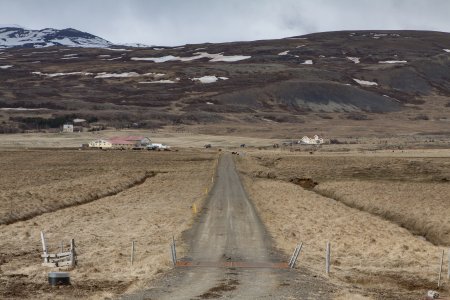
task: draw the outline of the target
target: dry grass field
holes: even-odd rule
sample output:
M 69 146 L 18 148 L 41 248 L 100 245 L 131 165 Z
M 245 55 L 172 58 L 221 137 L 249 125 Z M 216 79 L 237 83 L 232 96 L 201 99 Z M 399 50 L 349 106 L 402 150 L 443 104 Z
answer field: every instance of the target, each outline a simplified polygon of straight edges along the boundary
M 3 134 L 1 137 L 0 149 L 35 148 L 67 148 L 65 147 L 78 148 L 82 144 L 101 138 L 105 139 L 117 136 L 128 136 L 130 135 L 151 137 L 152 141 L 156 143 L 163 143 L 175 147 L 189 148 L 190 147 L 200 148 L 207 144 L 211 144 L 215 147 L 236 147 L 243 143 L 257 147 L 271 145 L 279 141 L 274 139 L 237 136 L 211 134 L 198 134 L 195 129 L 192 131 L 181 127 L 169 127 L 162 130 L 156 130 L 152 131 L 146 130 L 105 130 L 100 132 L 62 133 L 38 133 L 16 134 Z
M 450 246 L 450 208 L 449 204 L 450 200 L 450 183 L 446 181 L 440 182 L 416 182 L 412 185 L 411 182 L 373 181 L 358 181 L 326 182 L 317 186 L 314 190 L 323 195 L 335 199 L 349 206 L 378 215 L 388 220 L 390 220 L 409 230 L 414 234 L 422 236 L 435 245 Z
M 183 231 L 192 225 L 193 217 L 191 206 L 193 202 L 203 199 L 205 187 L 210 185 L 217 154 L 213 152 L 190 151 L 186 150 L 177 152 L 85 151 L 53 150 L 39 151 L 16 150 L 0 152 L 2 173 L 0 185 L 2 191 L 0 204 L 2 215 L 0 230 L 0 299 L 72 299 L 77 298 L 102 299 L 142 287 L 157 275 L 170 268 L 169 251 L 169 241 L 173 234 L 179 241 Z M 53 270 L 41 266 L 41 247 L 39 233 L 42 229 L 46 234 L 51 252 L 56 252 L 61 242 L 74 238 L 77 248 L 79 264 L 71 273 L 72 287 L 51 288 L 47 283 L 47 272 Z M 130 266 L 130 250 L 132 240 L 136 241 L 136 256 L 134 265 Z M 184 246 L 181 242 L 177 250 L 183 255 Z
M 8 149 L 20 141 L 27 147 L 47 146 L 51 147 L 70 146 L 89 137 L 88 133 L 68 137 L 60 134 L 11 138 L 0 151 L 0 166 L 2 173 L 0 180 L 0 299 L 103 299 L 148 286 L 152 280 L 170 268 L 169 241 L 173 234 L 179 242 L 179 256 L 186 252 L 181 237 L 194 221 L 191 205 L 205 198 L 205 187 L 210 186 L 217 156 L 215 151 L 198 150 L 205 142 L 205 138 L 218 147 L 236 147 L 242 142 L 248 141 L 256 147 L 236 150 L 242 153 L 236 160 L 247 190 L 278 248 L 288 257 L 298 242 L 304 243 L 298 267 L 307 267 L 318 274 L 324 274 L 325 242 L 330 241 L 332 245 L 332 269 L 330 278 L 339 288 L 335 299 L 419 299 L 427 289 L 435 289 L 441 251 L 449 245 L 449 214 L 450 174 L 449 151 L 440 149 L 418 150 L 367 150 L 380 145 L 376 140 L 356 145 L 326 145 L 311 155 L 309 151 L 292 152 L 287 149 L 256 150 L 277 141 L 254 138 L 196 135 L 162 132 L 155 134 L 158 140 L 181 147 L 178 151 L 164 152 L 132 151 L 85 151 L 65 149 Z M 41 266 L 41 247 L 39 231 L 45 231 L 52 252 L 57 251 L 60 242 L 75 238 L 80 266 L 71 271 L 72 287 L 51 288 L 47 283 L 47 272 L 53 270 Z M 130 249 L 132 240 L 136 240 L 136 257 L 134 266 L 130 266 Z M 309 189 L 289 181 L 306 178 Z M 448 295 L 449 283 L 444 275 L 443 295 Z M 343 147 L 351 148 L 341 153 Z
M 325 267 L 325 243 L 330 240 L 332 247 L 332 264 L 331 279 L 345 288 L 339 299 L 359 299 L 364 296 L 370 299 L 420 299 L 427 289 L 436 289 L 441 251 L 447 250 L 449 225 L 448 221 L 450 185 L 447 181 L 450 177 L 450 166 L 447 152 L 437 156 L 434 152 L 428 157 L 423 153 L 405 152 L 394 157 L 386 153 L 380 155 L 353 153 L 317 153 L 313 155 L 288 152 L 270 152 L 256 151 L 237 157 L 238 167 L 243 175 L 246 187 L 271 235 L 280 249 L 290 256 L 296 243 L 304 242 L 299 267 L 305 266 L 323 274 Z M 289 181 L 296 178 L 309 178 L 319 184 L 312 188 L 311 180 L 303 187 Z M 448 294 L 448 283 L 446 278 L 441 292 Z

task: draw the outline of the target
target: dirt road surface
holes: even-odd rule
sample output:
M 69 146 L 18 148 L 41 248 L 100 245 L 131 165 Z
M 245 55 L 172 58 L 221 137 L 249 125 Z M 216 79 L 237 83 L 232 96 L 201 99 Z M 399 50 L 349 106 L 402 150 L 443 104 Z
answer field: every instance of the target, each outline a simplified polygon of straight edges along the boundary
M 287 257 L 281 255 L 273 248 L 271 239 L 259 218 L 241 183 L 240 179 L 236 171 L 233 159 L 230 154 L 224 154 L 220 159 L 217 172 L 215 184 L 210 193 L 203 211 L 193 228 L 186 232 L 185 238 L 190 244 L 190 249 L 187 257 L 182 258 L 181 262 L 193 266 L 183 267 L 177 267 L 152 284 L 149 289 L 130 295 L 125 295 L 123 299 L 131 300 L 140 299 L 293 299 L 331 299 L 334 288 L 327 280 L 316 276 L 301 268 L 297 270 L 281 269 L 272 267 L 277 263 L 286 262 Z

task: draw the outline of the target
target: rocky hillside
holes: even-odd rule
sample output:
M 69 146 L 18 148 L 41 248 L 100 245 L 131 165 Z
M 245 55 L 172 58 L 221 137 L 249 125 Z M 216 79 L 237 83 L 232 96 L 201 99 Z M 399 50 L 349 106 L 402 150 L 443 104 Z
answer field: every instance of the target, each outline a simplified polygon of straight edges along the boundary
M 306 126 L 310 131 L 343 126 L 373 128 L 374 133 L 390 126 L 400 132 L 433 131 L 450 131 L 450 33 L 415 31 L 342 31 L 311 34 L 303 36 L 274 40 L 143 48 L 113 47 L 78 48 L 58 46 L 42 49 L 15 48 L 0 50 L 0 119 L 4 129 L 24 130 L 49 127 L 74 117 L 86 119 L 109 126 L 129 126 L 151 128 L 169 125 L 181 126 L 207 124 L 214 128 L 222 124 L 233 132 L 239 126 L 253 126 L 257 128 L 272 128 L 279 125 Z M 56 36 L 44 42 L 57 40 Z

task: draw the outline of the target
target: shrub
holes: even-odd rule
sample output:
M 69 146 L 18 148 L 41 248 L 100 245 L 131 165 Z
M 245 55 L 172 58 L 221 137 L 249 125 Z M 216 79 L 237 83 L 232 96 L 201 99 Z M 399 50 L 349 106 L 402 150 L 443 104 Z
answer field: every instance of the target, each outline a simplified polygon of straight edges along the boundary
M 420 114 L 412 118 L 409 119 L 411 120 L 429 120 L 429 117 L 427 115 L 423 114 Z
M 330 139 L 330 144 L 347 144 L 347 142 L 343 142 L 338 140 L 339 139 Z
M 350 120 L 359 120 L 357 121 L 365 120 L 369 120 L 369 117 L 367 115 L 359 113 L 351 113 L 347 115 L 346 118 Z
M 3 125 L 0 125 L 0 134 L 4 134 L 19 133 L 23 132 L 24 131 L 16 127 L 7 126 Z
M 323 119 L 332 119 L 334 118 L 330 115 L 328 114 L 318 114 L 317 116 Z

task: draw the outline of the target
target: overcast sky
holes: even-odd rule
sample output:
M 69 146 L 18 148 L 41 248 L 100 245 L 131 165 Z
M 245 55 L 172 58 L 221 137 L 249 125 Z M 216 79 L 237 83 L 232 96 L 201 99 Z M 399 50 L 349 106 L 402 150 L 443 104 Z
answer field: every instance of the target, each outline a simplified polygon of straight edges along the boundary
M 0 0 L 0 24 L 17 24 L 30 29 L 39 29 L 50 27 L 60 29 L 70 27 L 97 35 L 115 43 L 127 43 L 138 42 L 150 45 L 179 45 L 188 43 L 219 42 L 279 38 L 323 31 L 369 29 L 418 29 L 450 32 L 450 0 L 36 0 L 35 0 Z

